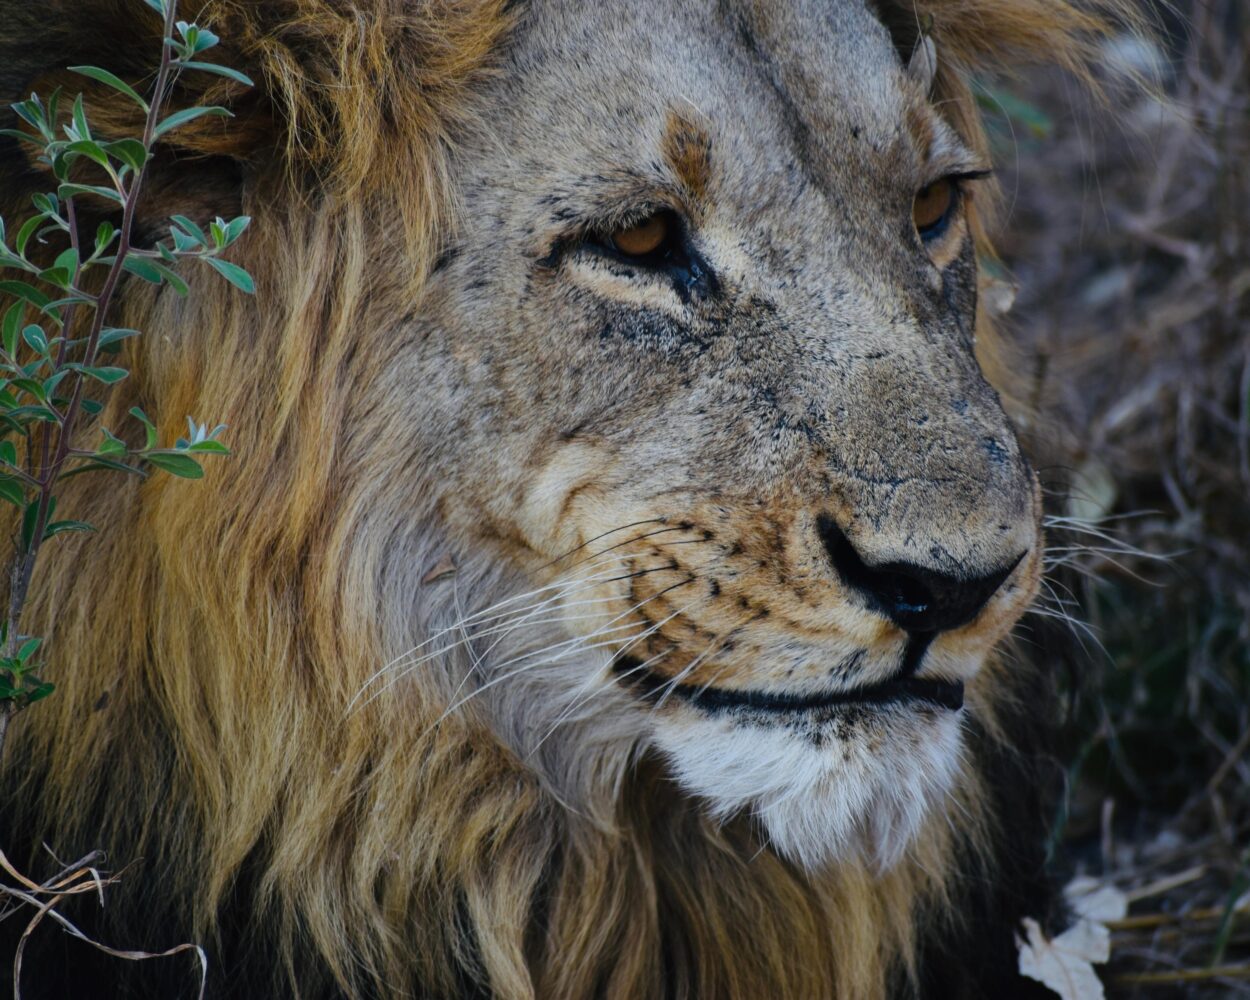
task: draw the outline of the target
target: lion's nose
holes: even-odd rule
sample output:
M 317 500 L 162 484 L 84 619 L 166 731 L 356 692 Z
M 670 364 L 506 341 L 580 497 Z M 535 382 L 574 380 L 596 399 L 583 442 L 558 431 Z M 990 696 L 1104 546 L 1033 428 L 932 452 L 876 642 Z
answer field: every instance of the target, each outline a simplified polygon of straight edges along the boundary
M 944 573 L 904 561 L 893 561 L 876 565 L 867 564 L 846 535 L 831 517 L 822 514 L 817 521 L 818 532 L 835 569 L 846 583 L 861 593 L 873 607 L 908 632 L 930 633 L 955 629 L 972 621 L 1024 557 L 1023 551 L 1000 569 L 981 575 L 959 575 Z

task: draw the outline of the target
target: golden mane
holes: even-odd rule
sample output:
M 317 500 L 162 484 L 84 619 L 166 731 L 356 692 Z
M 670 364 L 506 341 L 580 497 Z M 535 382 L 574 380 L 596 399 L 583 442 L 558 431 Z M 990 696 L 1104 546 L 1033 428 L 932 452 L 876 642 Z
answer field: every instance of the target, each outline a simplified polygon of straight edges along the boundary
M 994 876 L 989 827 L 952 832 L 935 822 L 914 857 L 886 876 L 849 867 L 815 879 L 760 848 L 746 821 L 719 826 L 702 816 L 648 759 L 621 773 L 619 797 L 592 818 L 571 814 L 468 711 L 439 721 L 446 704 L 379 698 L 348 714 L 346 707 L 391 647 L 379 614 L 395 549 L 413 542 L 370 532 L 373 512 L 422 503 L 420 484 L 393 482 L 409 458 L 352 432 L 360 386 L 391 361 L 390 333 L 412 309 L 456 216 L 451 158 L 457 132 L 474 120 L 474 81 L 487 72 L 514 16 L 505 0 L 211 0 L 186 11 L 227 39 L 221 61 L 247 71 L 259 85 L 251 95 L 219 83 L 213 97 L 234 107 L 238 120 L 181 132 L 168 169 L 210 172 L 227 161 L 242 179 L 241 210 L 256 220 L 235 257 L 257 278 L 254 302 L 205 282 L 186 299 L 128 286 L 118 324 L 145 330 L 129 381 L 102 418 L 115 427 L 132 404 L 180 421 L 183 414 L 228 420 L 234 458 L 209 469 L 204 484 L 71 480 L 60 509 L 111 526 L 97 536 L 50 545 L 27 614 L 34 629 L 54 605 L 64 609 L 48 644 L 57 694 L 14 723 L 3 774 L 0 837 L 73 854 L 102 844 L 118 862 L 139 857 L 108 909 L 167 913 L 172 936 L 235 949 L 230 966 L 209 970 L 221 989 L 247 995 L 470 995 L 476 987 L 501 997 L 875 997 L 917 973 L 921 926 L 958 924 L 945 900 L 965 881 Z M 1132 13 L 1126 0 L 1077 5 L 1058 0 L 878 0 L 879 11 L 905 51 L 930 14 L 939 57 L 938 98 L 967 139 L 985 143 L 968 82 L 972 73 L 1025 60 L 1056 61 L 1083 73 L 1092 39 Z M 158 25 L 137 0 L 59 0 L 40 19 L 61 26 L 75 62 L 94 61 L 136 79 Z M 34 25 L 7 0 L 0 4 L 0 63 L 9 58 L 14 94 L 57 80 L 57 71 L 29 44 Z M 5 218 L 24 204 L 30 179 L 0 147 Z M 979 814 L 975 779 L 962 790 L 969 814 Z M 468 580 L 490 571 L 470 557 L 460 570 Z M 174 941 L 126 940 L 124 944 L 158 948 Z

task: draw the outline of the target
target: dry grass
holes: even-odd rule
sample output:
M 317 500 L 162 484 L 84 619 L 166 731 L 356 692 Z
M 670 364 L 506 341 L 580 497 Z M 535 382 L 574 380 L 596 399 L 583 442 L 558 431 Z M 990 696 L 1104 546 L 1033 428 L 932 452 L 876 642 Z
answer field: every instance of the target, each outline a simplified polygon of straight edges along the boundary
M 0 850 L 0 878 L 8 881 L 0 881 L 0 921 L 13 917 L 26 918 L 26 923 L 19 937 L 12 963 L 13 998 L 20 1000 L 25 947 L 40 924 L 46 920 L 56 924 L 67 934 L 110 956 L 129 961 L 141 961 L 171 957 L 190 952 L 197 960 L 199 979 L 198 999 L 204 1000 L 207 987 L 208 960 L 205 951 L 196 944 L 181 944 L 160 952 L 112 948 L 88 936 L 57 909 L 67 899 L 85 894 L 96 896 L 101 906 L 105 905 L 105 889 L 119 880 L 121 874 L 102 871 L 101 866 L 105 860 L 103 853 L 96 851 L 75 862 L 67 864 L 57 861 L 58 872 L 42 883 L 35 882 L 16 868 Z
M 1156 47 L 1119 40 L 1107 50 L 1108 107 L 1091 103 L 1055 76 L 1038 75 L 989 89 L 1010 113 L 998 115 L 998 137 L 1009 216 L 1003 261 L 1020 290 L 1014 313 L 1030 365 L 1048 488 L 1056 513 L 1099 518 L 1116 545 L 1078 530 L 1051 533 L 1057 557 L 1055 596 L 1077 607 L 1096 635 L 1079 663 L 1067 756 L 1070 796 L 1057 826 L 1059 862 L 1136 891 L 1129 918 L 1116 926 L 1111 974 L 1120 997 L 1250 996 L 1250 645 L 1250 9 L 1243 0 L 1196 0 L 1164 15 L 1164 41 Z M 1148 98 L 1116 81 L 1125 64 L 1158 78 L 1160 93 Z

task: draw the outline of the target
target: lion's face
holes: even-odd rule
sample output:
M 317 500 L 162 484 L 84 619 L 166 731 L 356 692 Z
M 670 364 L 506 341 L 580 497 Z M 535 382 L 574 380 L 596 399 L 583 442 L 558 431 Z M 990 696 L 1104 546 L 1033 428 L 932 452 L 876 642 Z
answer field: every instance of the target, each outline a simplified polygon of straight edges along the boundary
M 719 814 L 752 809 L 778 849 L 809 864 L 860 853 L 886 865 L 897 857 L 956 775 L 964 689 L 1032 598 L 1040 569 L 1039 506 L 1034 478 L 972 351 L 977 270 L 967 211 L 983 161 L 961 144 L 866 6 L 824 1 L 594 4 L 538 0 L 524 10 L 502 73 L 487 85 L 484 129 L 458 153 L 463 223 L 432 279 L 404 377 L 420 381 L 414 407 L 448 531 L 463 543 L 487 547 L 543 594 L 537 621 L 560 624 L 568 639 L 516 684 L 517 664 L 482 662 L 477 680 L 539 740 L 564 718 L 599 718 L 616 738 L 660 747 L 678 781 Z

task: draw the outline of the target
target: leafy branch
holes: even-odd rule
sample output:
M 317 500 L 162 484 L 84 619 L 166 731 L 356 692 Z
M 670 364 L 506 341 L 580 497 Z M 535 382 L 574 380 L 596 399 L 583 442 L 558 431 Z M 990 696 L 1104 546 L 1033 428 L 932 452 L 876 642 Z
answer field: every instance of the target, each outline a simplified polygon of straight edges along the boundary
M 22 616 L 42 545 L 61 534 L 94 530 L 90 522 L 56 518 L 58 484 L 69 476 L 109 471 L 146 477 L 153 469 L 192 479 L 203 476 L 202 457 L 230 453 L 218 438 L 224 426 L 209 428 L 188 417 L 188 434 L 161 447 L 155 421 L 136 406 L 128 414 L 143 427 L 143 446 L 134 447 L 102 425 L 95 448 L 80 447 L 86 422 L 103 411 L 103 397 L 130 372 L 110 360 L 137 331 L 108 325 L 108 317 L 124 273 L 186 295 L 189 289 L 176 269 L 188 259 L 201 261 L 246 294 L 255 291 L 249 274 L 221 256 L 247 229 L 249 218 L 217 219 L 205 227 L 180 214 L 169 219 L 168 238 L 149 248 L 132 245 L 137 209 L 156 143 L 172 131 L 206 116 L 230 117 L 230 111 L 220 106 L 194 106 L 165 113 L 171 94 L 183 73 L 210 73 L 250 87 L 245 74 L 201 58 L 220 41 L 209 29 L 177 19 L 176 0 L 143 0 L 163 17 L 161 57 L 151 94 L 146 98 L 112 72 L 96 66 L 74 66 L 69 69 L 109 88 L 142 111 L 142 135 L 105 138 L 94 133 L 80 93 L 64 114 L 60 87 L 44 102 L 37 94 L 11 107 L 26 128 L 0 131 L 36 148 L 35 158 L 56 180 L 56 190 L 32 195 L 34 213 L 17 227 L 11 241 L 0 217 L 0 478 L 0 499 L 21 511 L 8 568 L 9 601 L 0 629 L 0 754 L 12 715 L 51 693 L 53 685 L 42 678 L 42 638 L 22 633 Z M 90 237 L 78 219 L 84 205 L 96 212 L 103 204 L 120 220 L 100 222 Z

